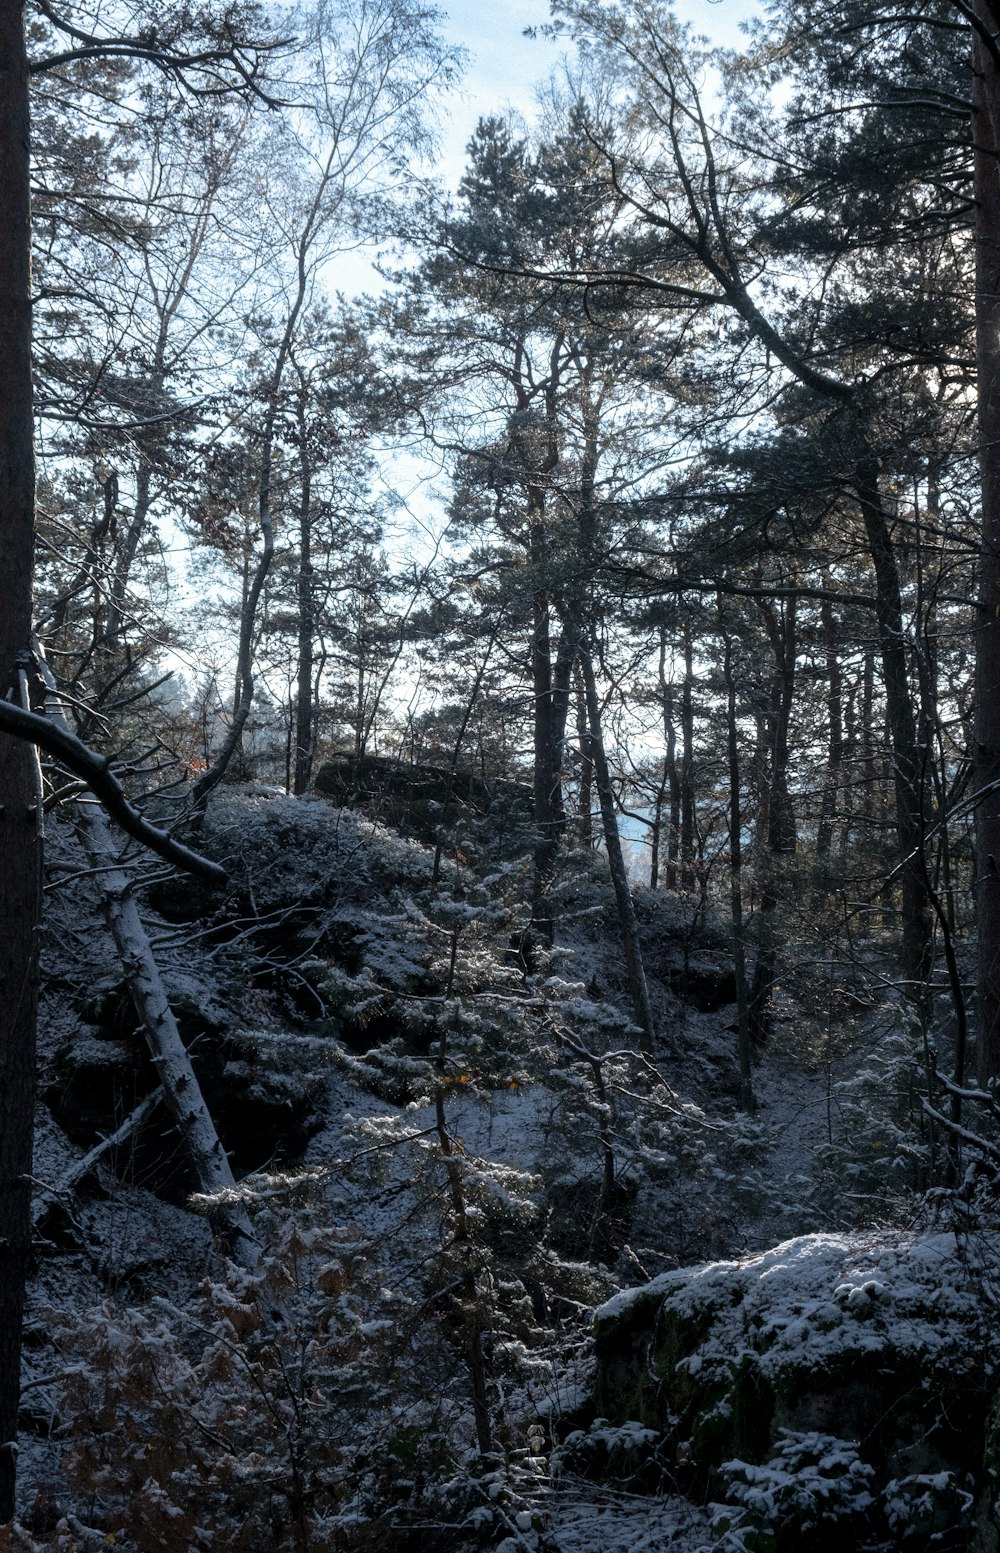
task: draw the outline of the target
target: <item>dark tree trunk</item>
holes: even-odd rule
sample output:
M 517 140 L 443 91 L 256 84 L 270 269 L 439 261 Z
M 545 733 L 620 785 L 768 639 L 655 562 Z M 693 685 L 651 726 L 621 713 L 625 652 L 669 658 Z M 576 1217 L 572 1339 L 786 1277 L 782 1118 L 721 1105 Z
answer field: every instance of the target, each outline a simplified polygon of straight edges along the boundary
M 976 901 L 978 924 L 978 984 L 977 1073 L 983 1086 L 1000 1075 L 1000 780 L 1000 70 L 986 41 L 974 30 L 973 78 L 975 171 L 976 309 L 979 433 L 982 496 L 982 526 L 978 599 L 973 750 L 973 780 L 976 793 Z M 997 33 L 991 0 L 972 0 L 972 8 L 990 39 Z
M 859 743 L 858 716 L 858 687 L 856 683 L 845 688 L 843 708 L 844 734 L 844 757 L 842 769 L 841 796 L 841 820 L 838 839 L 835 844 L 839 851 L 847 852 L 853 840 L 858 771 L 857 767 Z
M 680 851 L 681 811 L 681 782 L 676 753 L 676 729 L 673 718 L 674 696 L 674 687 L 671 683 L 667 727 L 667 744 L 666 757 L 669 774 L 669 810 L 667 848 L 667 869 L 666 880 L 668 890 L 677 890 L 679 877 L 678 866 Z
M 740 1071 L 740 1105 L 749 1114 L 754 1114 L 757 1108 L 752 1081 L 752 1045 L 750 1028 L 742 886 L 742 825 L 736 691 L 732 657 L 732 639 L 723 626 L 724 659 L 723 671 L 727 694 L 727 759 L 729 783 L 730 900 L 732 920 L 733 959 L 737 998 L 737 1049 Z
M 535 840 L 530 937 L 550 947 L 554 941 L 555 926 L 550 895 L 565 818 L 562 785 L 562 760 L 573 653 L 563 634 L 553 666 L 548 594 L 536 591 L 533 603 L 534 612 L 532 641 L 533 739 L 533 781 Z
M 693 642 L 690 627 L 684 628 L 684 656 L 685 668 L 681 699 L 682 765 L 679 785 L 680 829 L 680 881 L 682 889 L 691 889 L 695 882 L 695 804 L 693 758 Z
M 856 470 L 856 488 L 863 512 L 876 581 L 876 604 L 886 705 L 891 740 L 896 827 L 900 859 L 898 873 L 901 894 L 903 966 L 911 997 L 920 1003 L 925 995 L 931 955 L 931 919 L 923 854 L 925 825 L 923 807 L 925 764 L 918 742 L 908 680 L 898 568 L 878 481 L 876 459 L 871 455 L 861 461 Z
M 574 672 L 576 703 L 576 727 L 580 765 L 579 790 L 579 838 L 581 846 L 589 850 L 593 847 L 593 763 L 590 757 L 587 730 L 587 714 L 585 690 L 578 661 L 574 663 Z
M 38 768 L 33 748 L 23 740 L 0 736 L 0 1047 L 0 1524 L 13 1519 L 22 1316 L 29 1251 L 37 978 L 37 944 L 41 905 L 41 849 Z M 0 299 L 3 313 L 0 349 L 0 695 L 23 702 L 30 660 L 34 516 L 33 416 L 32 411 L 28 79 L 21 6 L 12 0 L 0 0 Z
M 767 843 L 770 853 L 794 853 L 797 844 L 796 823 L 789 788 L 789 735 L 794 696 L 797 643 L 797 599 L 792 595 L 782 605 L 779 612 L 769 600 L 758 600 L 774 658 L 768 738 L 769 797 L 767 831 Z
M 477 702 L 484 677 L 487 671 L 503 617 L 499 612 L 495 618 L 485 654 L 476 674 L 453 746 L 446 787 L 442 804 L 441 826 L 439 831 L 433 860 L 431 882 L 432 895 L 436 893 L 440 878 L 447 826 L 451 823 L 450 814 L 465 736 Z
M 536 592 L 533 601 L 533 628 L 531 648 L 533 711 L 533 788 L 535 833 L 531 931 L 543 944 L 552 945 L 554 937 L 554 927 L 549 892 L 554 874 L 560 824 L 561 795 L 555 785 L 552 719 L 552 693 L 550 611 L 547 594 Z
M 874 692 L 875 656 L 872 648 L 865 651 L 862 687 L 861 720 L 862 817 L 864 821 L 863 832 L 865 844 L 870 846 L 873 838 L 872 824 L 882 807 L 879 795 L 879 775 L 874 738 Z
M 680 824 L 681 786 L 676 757 L 676 729 L 674 719 L 674 683 L 666 674 L 666 654 L 667 638 L 666 627 L 660 627 L 658 672 L 664 735 L 664 758 L 660 782 L 656 797 L 651 866 L 650 889 L 658 888 L 660 869 L 660 858 L 663 847 L 663 812 L 667 808 L 666 887 L 670 891 L 677 887 L 677 864 Z

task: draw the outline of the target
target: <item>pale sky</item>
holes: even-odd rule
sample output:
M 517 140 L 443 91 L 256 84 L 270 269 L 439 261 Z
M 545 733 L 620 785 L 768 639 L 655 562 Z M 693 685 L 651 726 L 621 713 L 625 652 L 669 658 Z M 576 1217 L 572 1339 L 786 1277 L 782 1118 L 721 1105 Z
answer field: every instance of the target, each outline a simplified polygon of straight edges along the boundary
M 438 0 L 446 41 L 467 51 L 467 66 L 460 88 L 451 94 L 446 114 L 439 126 L 439 155 L 435 158 L 432 171 L 454 190 L 465 169 L 467 147 L 480 117 L 513 109 L 530 122 L 536 112 L 536 91 L 568 51 L 567 42 L 524 37 L 525 29 L 542 27 L 549 19 L 548 0 Z M 717 45 L 736 46 L 742 41 L 740 23 L 759 13 L 759 0 L 674 0 L 675 14 Z M 366 250 L 339 255 L 331 269 L 330 286 L 350 294 L 381 287 Z
M 448 19 L 444 29 L 448 41 L 463 46 L 470 57 L 462 94 L 453 101 L 449 127 L 443 137 L 443 168 L 450 183 L 454 167 L 460 176 L 465 147 L 481 115 L 511 107 L 530 117 L 535 103 L 535 89 L 557 63 L 566 46 L 540 39 L 525 39 L 524 29 L 542 26 L 549 18 L 547 0 L 441 0 L 441 8 Z M 758 0 L 675 0 L 675 14 L 718 45 L 738 45 L 742 38 L 740 23 L 759 12 Z

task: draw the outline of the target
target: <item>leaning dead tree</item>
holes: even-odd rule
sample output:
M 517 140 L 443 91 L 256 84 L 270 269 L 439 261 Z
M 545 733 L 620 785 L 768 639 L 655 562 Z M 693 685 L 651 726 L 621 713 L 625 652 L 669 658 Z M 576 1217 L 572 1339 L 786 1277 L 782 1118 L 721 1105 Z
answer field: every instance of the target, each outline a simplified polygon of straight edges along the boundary
M 236 1259 L 249 1265 L 256 1260 L 257 1243 L 246 1210 L 234 1199 L 235 1179 L 186 1050 L 132 892 L 131 878 L 121 863 L 111 824 L 103 807 L 88 791 L 76 799 L 78 833 L 100 887 L 103 913 L 119 956 L 130 995 L 161 1086 L 163 1104 L 178 1131 L 200 1193 L 217 1199 L 217 1217 Z M 39 649 L 36 658 L 46 686 L 45 711 L 49 720 L 63 733 L 70 732 L 53 675 Z

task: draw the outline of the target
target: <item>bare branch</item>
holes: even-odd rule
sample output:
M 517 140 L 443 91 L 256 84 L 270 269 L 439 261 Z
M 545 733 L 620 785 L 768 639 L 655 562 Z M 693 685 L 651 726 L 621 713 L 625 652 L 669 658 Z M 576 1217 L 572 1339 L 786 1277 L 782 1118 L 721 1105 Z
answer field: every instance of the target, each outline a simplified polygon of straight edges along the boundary
M 123 831 L 177 867 L 220 886 L 227 882 L 227 875 L 222 867 L 192 850 L 149 821 L 131 805 L 111 767 L 109 759 L 94 752 L 71 732 L 59 728 L 44 714 L 25 710 L 8 701 L 0 701 L 0 731 L 26 740 L 53 756 L 83 781 Z

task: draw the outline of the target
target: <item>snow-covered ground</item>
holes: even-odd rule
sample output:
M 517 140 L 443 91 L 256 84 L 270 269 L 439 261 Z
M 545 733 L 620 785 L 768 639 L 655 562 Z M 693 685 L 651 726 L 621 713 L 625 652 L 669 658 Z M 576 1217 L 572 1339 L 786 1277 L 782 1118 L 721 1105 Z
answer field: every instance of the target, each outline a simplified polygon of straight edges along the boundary
M 740 1547 L 710 1507 L 575 1477 L 558 1455 L 567 1434 L 586 1422 L 591 1311 L 622 1312 L 631 1299 L 704 1302 L 711 1287 L 742 1288 L 731 1320 L 685 1363 L 723 1366 L 746 1345 L 745 1321 L 767 1334 L 772 1365 L 806 1336 L 816 1363 L 857 1331 L 907 1341 L 930 1361 L 949 1317 L 968 1323 L 993 1271 L 967 1240 L 956 1264 L 954 1236 L 870 1232 L 902 1203 L 922 1157 L 896 1093 L 916 1060 L 903 1022 L 891 1008 L 823 1027 L 788 987 L 779 993 L 775 1034 L 755 1070 L 756 1117 L 738 1112 L 733 1006 L 706 1013 L 676 991 L 681 942 L 711 964 L 725 965 L 726 937 L 715 920 L 691 929 L 691 901 L 646 895 L 640 903 L 660 1039 L 652 1065 L 635 1054 L 612 902 L 597 859 L 581 859 L 567 892 L 565 944 L 528 984 L 512 951 L 520 874 L 455 868 L 444 889 L 430 890 L 430 850 L 323 804 L 223 795 L 208 836 L 228 855 L 236 886 L 230 902 L 188 922 L 146 916 L 198 1064 L 266 1115 L 259 1159 L 244 1130 L 237 1145 L 252 1162 L 240 1193 L 287 1263 L 289 1234 L 327 1247 L 293 1320 L 325 1323 L 317 1351 L 370 1389 L 370 1417 L 356 1394 L 352 1426 L 318 1379 L 312 1406 L 340 1438 L 339 1494 L 363 1484 L 339 1509 L 341 1531 L 375 1517 L 379 1494 L 411 1515 L 430 1467 L 421 1452 L 437 1430 L 456 1470 L 476 1457 L 470 1414 L 465 1277 L 474 1280 L 496 1440 L 516 1483 L 492 1520 L 468 1498 L 453 1510 L 474 1544 L 550 1553 L 689 1552 Z M 67 1377 L 97 1362 L 87 1310 L 161 1312 L 174 1364 L 210 1365 L 197 1331 L 217 1332 L 221 1301 L 260 1302 L 213 1258 L 208 1222 L 186 1206 L 166 1126 L 106 1161 L 79 1192 L 59 1194 L 59 1183 L 84 1148 L 85 1117 L 75 1138 L 65 1096 L 108 1107 L 105 1131 L 121 1122 L 133 1036 L 113 992 L 120 975 L 106 936 L 95 929 L 94 881 L 82 875 L 54 894 L 43 1006 L 42 1088 L 35 1172 L 41 1199 L 57 1207 L 43 1219 L 26 1346 L 26 1424 L 20 1476 L 23 1511 L 40 1546 L 89 1547 L 80 1517 L 127 1549 L 138 1534 L 111 1493 L 81 1498 L 81 1431 L 89 1414 Z M 164 1422 L 148 1397 L 128 1425 L 159 1459 Z M 424 1437 L 412 1468 L 377 1466 L 414 1426 Z M 72 873 L 76 843 L 62 835 L 53 849 Z M 103 1482 L 122 1442 L 104 1443 Z M 239 1349 L 252 1385 L 260 1354 Z M 281 1107 L 296 1121 L 281 1142 Z

